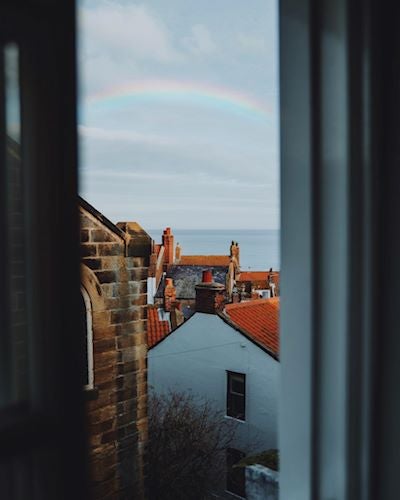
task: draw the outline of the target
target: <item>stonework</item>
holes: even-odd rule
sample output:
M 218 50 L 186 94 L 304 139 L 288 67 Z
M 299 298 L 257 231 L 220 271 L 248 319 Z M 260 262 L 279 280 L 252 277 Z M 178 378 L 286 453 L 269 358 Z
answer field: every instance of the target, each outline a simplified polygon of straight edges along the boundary
M 122 223 L 114 225 L 82 199 L 80 205 L 82 273 L 82 286 L 90 297 L 93 335 L 93 361 L 94 373 L 93 388 L 86 390 L 89 443 L 90 450 L 91 492 L 93 500 L 108 499 L 143 499 L 144 449 L 147 437 L 147 374 L 146 357 L 147 281 L 151 244 L 151 239 L 137 223 Z

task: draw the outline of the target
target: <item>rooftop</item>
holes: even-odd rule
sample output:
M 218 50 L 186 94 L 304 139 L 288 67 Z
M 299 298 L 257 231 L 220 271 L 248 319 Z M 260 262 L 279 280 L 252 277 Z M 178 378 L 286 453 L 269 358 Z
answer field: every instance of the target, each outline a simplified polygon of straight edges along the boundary
M 148 306 L 147 337 L 147 343 L 149 348 L 150 348 L 170 333 L 170 326 L 168 321 L 159 319 L 158 307 L 153 306 Z
M 278 297 L 272 298 L 260 299 L 238 303 L 226 304 L 224 311 L 225 315 L 248 336 L 263 346 L 270 352 L 276 356 L 279 356 L 279 318 L 280 302 Z
M 271 271 L 246 271 L 244 272 L 240 272 L 238 276 L 238 281 L 267 281 L 270 275 L 275 284 L 279 282 L 279 272 L 275 271 L 269 272 Z
M 205 269 L 205 266 L 201 265 L 170 265 L 166 275 L 167 278 L 172 278 L 176 291 L 176 299 L 190 299 L 194 300 L 196 296 L 195 290 L 195 286 L 202 282 L 202 273 Z M 214 281 L 221 284 L 225 284 L 228 267 L 226 266 L 208 266 L 207 269 L 211 269 Z M 164 296 L 165 280 L 162 280 L 158 289 L 156 296 L 157 298 L 161 298 Z
M 229 266 L 231 260 L 229 255 L 182 255 L 179 260 L 178 264 L 185 266 Z

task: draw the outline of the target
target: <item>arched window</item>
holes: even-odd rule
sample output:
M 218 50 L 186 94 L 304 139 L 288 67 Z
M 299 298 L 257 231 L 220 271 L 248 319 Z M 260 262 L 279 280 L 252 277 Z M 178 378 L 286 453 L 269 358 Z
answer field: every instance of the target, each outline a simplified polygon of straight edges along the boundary
M 82 374 L 83 384 L 86 389 L 92 389 L 94 386 L 93 354 L 93 340 L 92 317 L 92 313 L 90 297 L 85 289 L 81 286 L 81 311 L 80 318 L 81 316 L 82 346 L 81 352 L 83 357 L 82 364 L 84 368 L 84 373 Z

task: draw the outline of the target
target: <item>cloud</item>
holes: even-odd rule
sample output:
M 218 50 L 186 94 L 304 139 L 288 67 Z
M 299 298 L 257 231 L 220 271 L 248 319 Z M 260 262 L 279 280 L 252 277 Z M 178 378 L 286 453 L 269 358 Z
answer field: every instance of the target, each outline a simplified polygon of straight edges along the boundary
M 217 48 L 212 36 L 209 31 L 203 24 L 197 24 L 192 27 L 190 36 L 183 38 L 182 42 L 184 47 L 189 51 L 195 54 L 201 55 L 206 54 L 206 55 L 211 54 L 216 52 Z
M 92 127 L 81 125 L 78 126 L 79 133 L 82 138 L 87 139 L 92 139 L 105 141 L 120 142 L 118 141 L 129 143 L 162 146 L 168 146 L 176 143 L 176 141 L 169 138 L 156 135 L 140 133 L 129 130 L 121 130 L 115 129 L 111 130 L 97 127 Z
M 267 43 L 264 37 L 260 36 L 257 36 L 241 33 L 238 36 L 238 41 L 241 47 L 245 50 L 251 52 L 259 52 L 267 50 Z
M 107 2 L 103 0 L 95 8 L 81 7 L 80 12 L 80 31 L 83 35 L 83 51 L 85 57 L 97 57 L 106 54 L 120 61 L 127 58 L 133 60 L 146 60 L 150 59 L 164 63 L 179 59 L 179 55 L 173 46 L 171 34 L 160 18 L 145 5 L 123 5 L 118 2 Z

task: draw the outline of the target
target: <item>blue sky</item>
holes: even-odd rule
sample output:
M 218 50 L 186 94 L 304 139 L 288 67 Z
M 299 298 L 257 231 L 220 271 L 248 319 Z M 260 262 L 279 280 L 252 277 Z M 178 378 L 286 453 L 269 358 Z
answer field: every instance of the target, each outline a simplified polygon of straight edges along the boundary
M 136 220 L 146 229 L 170 226 L 174 228 L 279 228 L 279 187 L 277 37 L 277 6 L 275 0 L 148 0 L 142 3 L 131 1 L 79 0 L 79 48 L 80 94 L 79 118 L 81 195 L 113 221 Z M 267 110 L 265 114 L 246 112 L 228 102 L 191 95 L 181 96 L 163 92 L 117 99 L 119 87 L 145 86 L 151 80 L 162 91 L 171 81 L 199 89 L 220 88 L 220 95 L 236 95 Z

